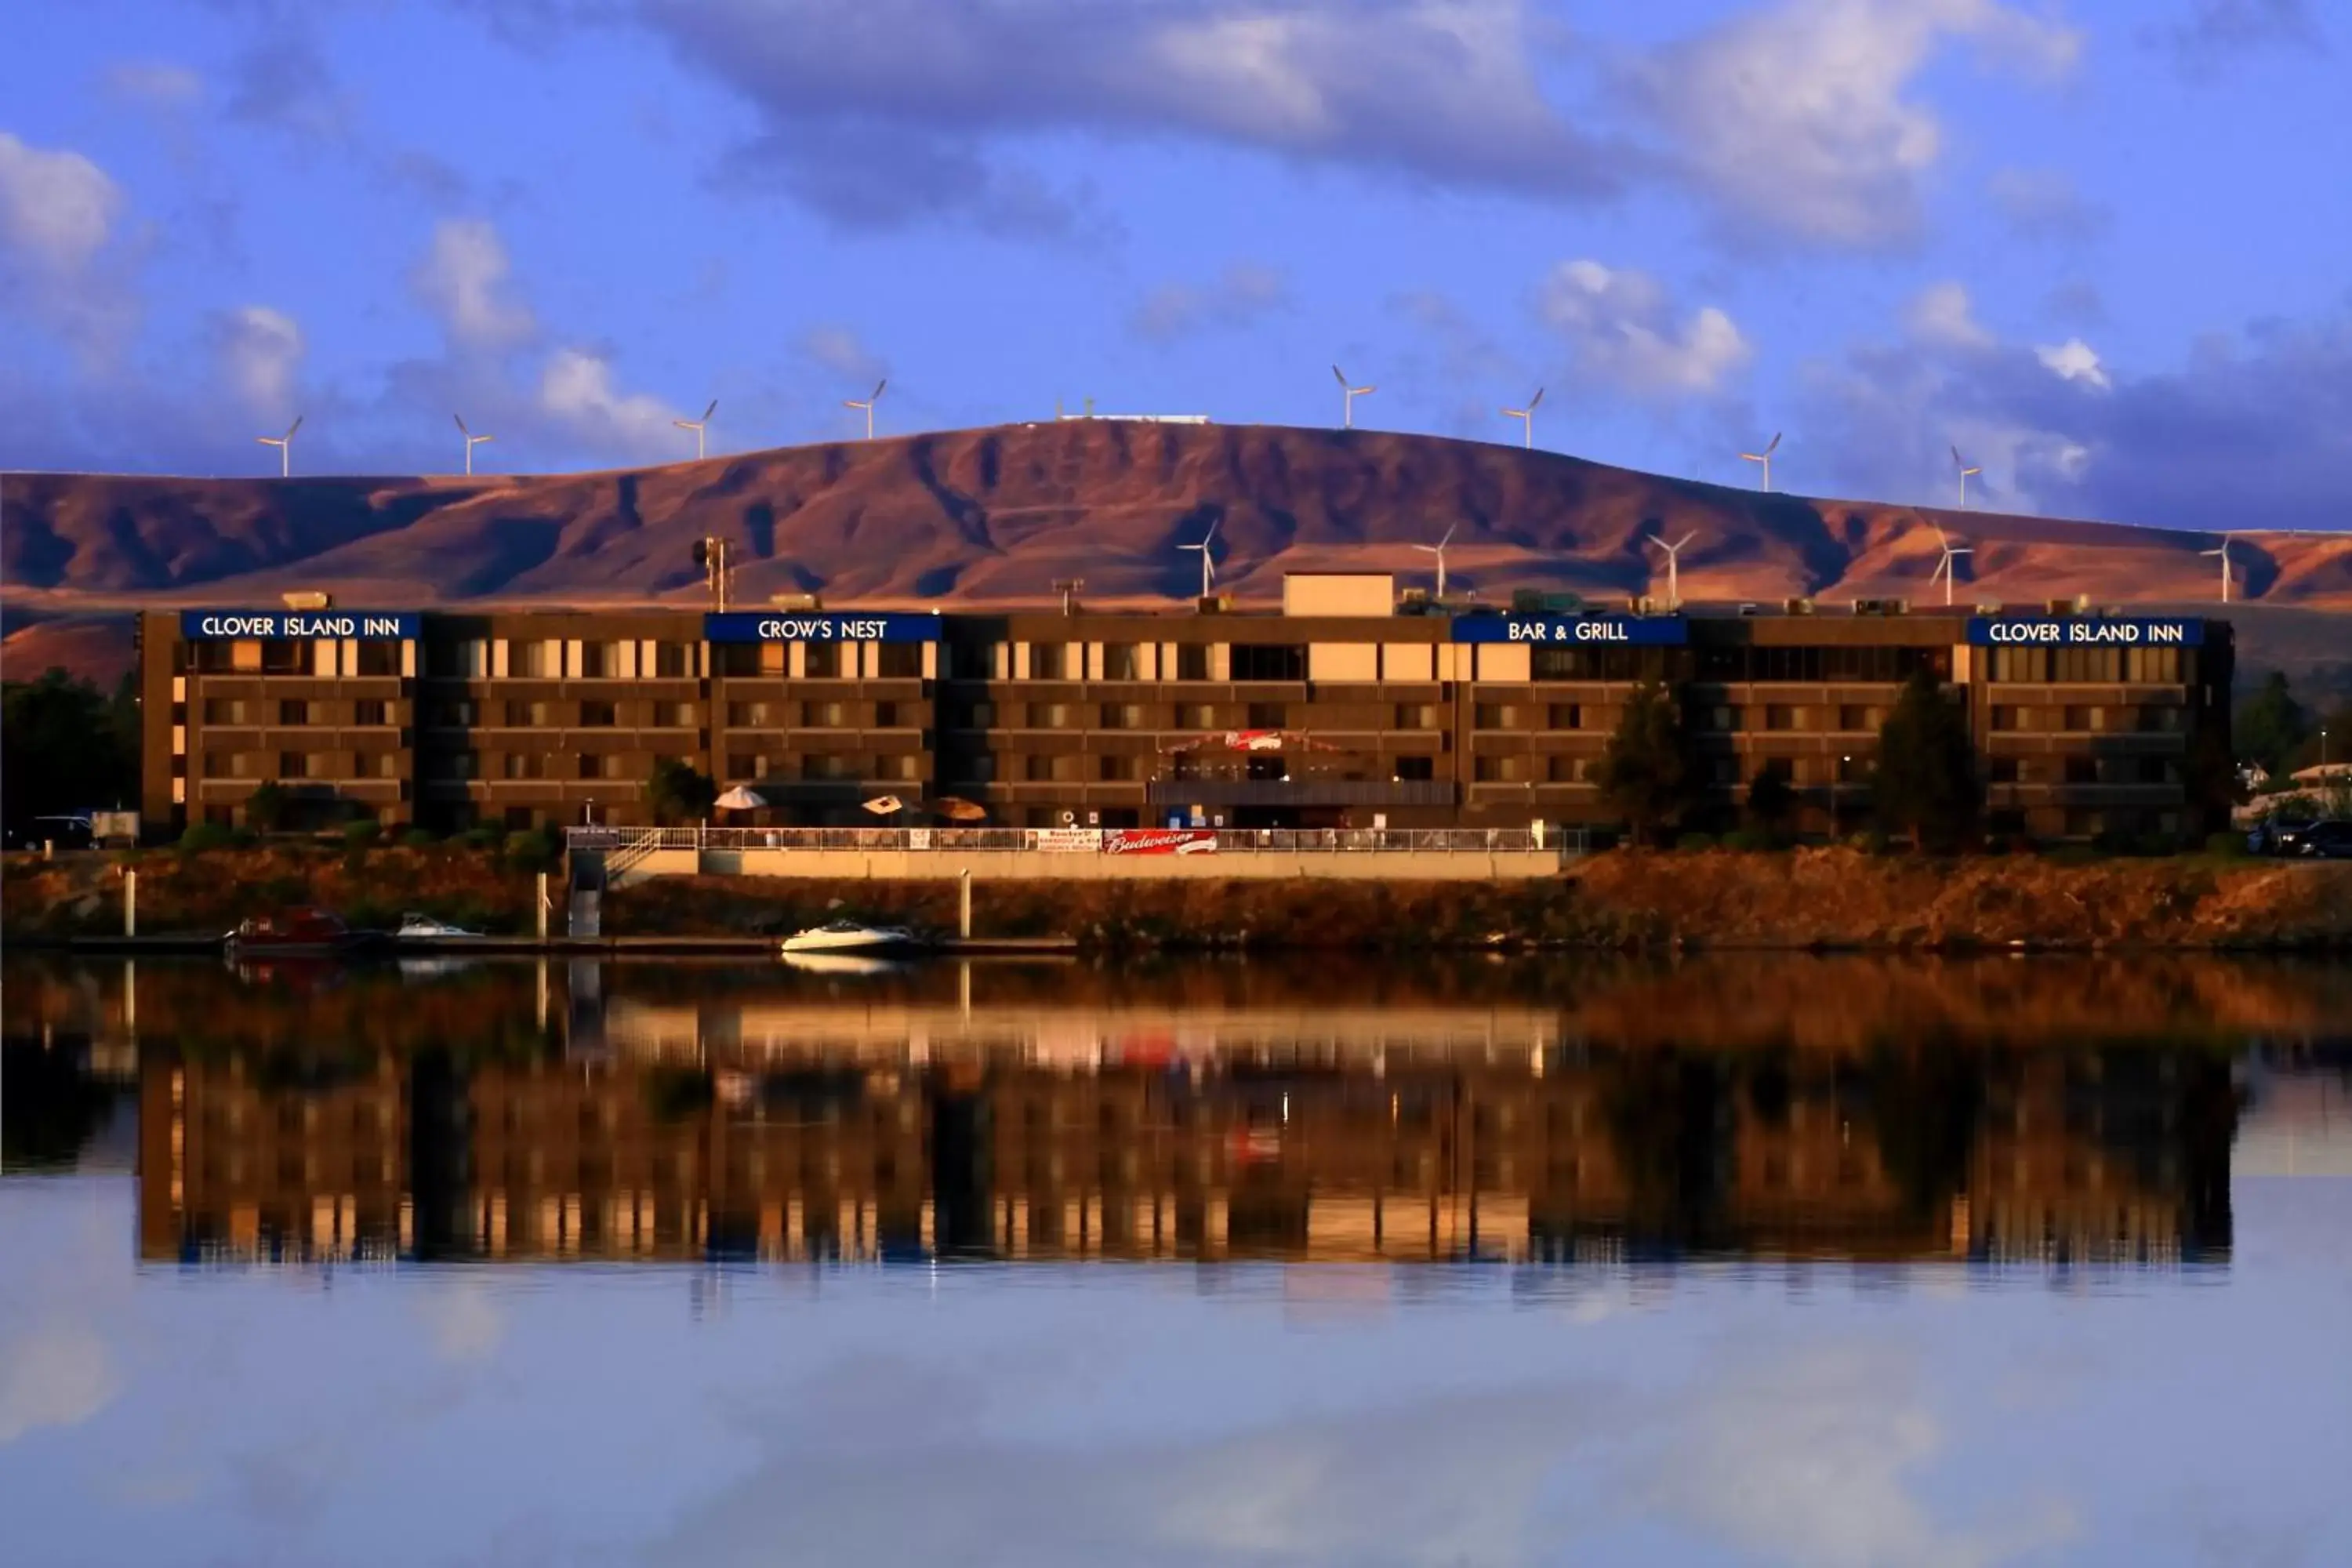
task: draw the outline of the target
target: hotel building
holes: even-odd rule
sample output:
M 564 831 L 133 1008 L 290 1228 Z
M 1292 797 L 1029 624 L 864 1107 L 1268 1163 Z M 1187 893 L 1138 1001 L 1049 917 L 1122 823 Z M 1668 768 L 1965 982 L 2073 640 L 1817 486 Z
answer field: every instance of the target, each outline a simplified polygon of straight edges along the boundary
M 1678 614 L 1553 614 L 1541 605 L 1444 613 L 1396 593 L 1385 574 L 1291 575 L 1279 613 L 1244 613 L 1214 599 L 1190 612 L 824 610 L 155 611 L 141 618 L 144 813 L 154 833 L 241 821 L 245 801 L 264 780 L 278 780 L 307 816 L 450 828 L 645 823 L 645 782 L 668 758 L 760 795 L 766 825 L 874 824 L 862 804 L 890 795 L 916 812 L 951 795 L 1013 826 L 1396 827 L 1607 824 L 1594 773 L 1630 693 L 1643 681 L 1666 681 L 1680 694 L 1714 815 L 1727 823 L 1765 768 L 1785 769 L 1809 831 L 1864 822 L 1880 726 L 1911 673 L 1927 669 L 1964 698 L 1993 829 L 2049 838 L 2202 833 L 2210 808 L 2192 774 L 2200 737 L 2228 734 L 2233 645 L 2226 622 L 2122 616 L 2063 604 L 1915 613 L 1897 602 L 1728 606 Z

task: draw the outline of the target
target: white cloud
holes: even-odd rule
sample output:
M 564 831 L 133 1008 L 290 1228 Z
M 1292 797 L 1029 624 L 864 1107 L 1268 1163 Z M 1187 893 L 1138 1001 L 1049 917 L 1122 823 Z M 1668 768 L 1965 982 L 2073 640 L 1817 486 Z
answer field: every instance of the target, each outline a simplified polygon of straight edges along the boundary
M 852 329 L 836 324 L 820 324 L 804 332 L 800 342 L 801 352 L 814 363 L 846 381 L 860 384 L 862 396 L 864 384 L 879 381 L 888 374 L 887 362 L 871 350 Z
M 307 345 L 299 323 L 284 312 L 267 306 L 249 305 L 218 315 L 214 323 L 214 350 L 222 374 L 248 410 L 272 418 L 289 417 L 300 411 L 293 407 L 295 383 Z
M 1784 0 L 1775 6 L 1743 12 L 1696 37 L 1662 48 L 1634 71 L 1636 93 L 1673 143 L 1688 176 L 1709 193 L 1739 227 L 1840 245 L 1879 245 L 1913 238 L 1920 224 L 1920 184 L 1943 150 L 1943 128 L 1933 110 L 1911 94 L 1915 81 L 1948 38 L 1965 39 L 2006 63 L 2053 72 L 2071 67 L 2080 37 L 1995 0 Z
M 0 1445 L 9 1444 L 40 1426 L 74 1426 L 94 1416 L 112 1400 L 120 1384 L 107 1344 L 93 1331 L 81 1324 L 63 1324 L 16 1338 L 0 1352 Z
M 608 359 L 584 350 L 564 347 L 552 354 L 542 373 L 537 400 L 541 411 L 563 424 L 575 437 L 623 447 L 632 458 L 663 452 L 675 456 L 675 420 L 683 416 L 650 395 L 620 393 L 614 384 L 614 370 Z
M 454 342 L 468 348 L 495 349 L 527 340 L 537 331 L 531 310 L 506 297 L 511 262 L 496 228 L 486 220 L 452 220 L 437 224 L 426 255 L 411 277 L 417 294 L 437 316 Z
M 1620 391 L 1646 395 L 1708 395 L 1716 391 L 1751 359 L 1752 349 L 1727 314 L 1714 306 L 1700 308 L 1677 326 L 1671 319 L 1671 302 L 1656 280 L 1637 270 L 1610 268 L 1591 259 L 1579 259 L 1559 265 L 1540 289 L 1538 308 L 1541 318 L 1568 342 L 1580 376 Z
M 84 270 L 106 244 L 122 205 L 121 192 L 109 174 L 88 157 L 69 150 L 45 150 L 29 145 L 12 133 L 0 131 L 0 243 L 58 277 L 70 277 Z
M 1994 337 L 1973 318 L 1971 299 L 1966 287 L 1956 281 L 1945 281 L 1927 286 L 1906 305 L 1904 318 L 1906 330 L 1916 339 L 1943 348 L 1975 349 L 1990 345 Z
M 2080 338 L 2071 338 L 2061 345 L 2036 347 L 2035 353 L 2040 363 L 2062 379 L 2072 382 L 2078 381 L 2105 391 L 2113 385 L 2096 353 Z
M 1137 334 L 1154 342 L 1168 343 L 1209 329 L 1243 327 L 1287 302 L 1287 288 L 1283 274 L 1276 268 L 1245 261 L 1230 264 L 1221 275 L 1205 284 L 1169 283 L 1150 290 L 1140 301 L 1130 321 Z
M 203 96 L 204 80 L 195 70 L 175 62 L 159 59 L 125 59 L 110 64 L 101 74 L 101 83 L 109 93 L 123 100 L 159 110 L 178 110 L 194 104 Z

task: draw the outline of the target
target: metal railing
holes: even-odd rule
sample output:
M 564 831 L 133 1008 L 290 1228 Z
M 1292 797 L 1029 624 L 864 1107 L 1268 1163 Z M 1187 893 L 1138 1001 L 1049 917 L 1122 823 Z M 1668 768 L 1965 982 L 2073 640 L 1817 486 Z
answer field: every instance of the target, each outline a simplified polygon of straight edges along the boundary
M 827 850 L 942 852 L 1049 850 L 1118 853 L 1120 836 L 1180 835 L 1187 839 L 1213 844 L 1216 853 L 1487 853 L 1555 850 L 1580 854 L 1588 844 L 1585 829 L 1555 827 L 1271 829 L 1128 829 L 979 827 L 680 827 L 649 828 L 572 827 L 565 830 L 568 849 L 605 853 L 609 870 L 619 871 L 657 851 Z

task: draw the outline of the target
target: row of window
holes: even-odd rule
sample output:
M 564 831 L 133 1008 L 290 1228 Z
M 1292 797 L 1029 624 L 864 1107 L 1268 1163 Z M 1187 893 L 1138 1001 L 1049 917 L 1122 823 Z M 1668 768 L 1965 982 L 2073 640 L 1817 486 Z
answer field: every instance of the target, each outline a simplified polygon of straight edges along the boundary
M 2063 757 L 1994 757 L 1988 761 L 1988 779 L 1996 784 L 2038 784 L 2179 785 L 2182 781 L 2181 766 L 2178 759 L 2151 757 L 2107 758 L 2071 756 Z
M 316 643 L 310 640 L 246 640 L 242 641 L 207 641 L 174 644 L 174 673 L 224 674 L 309 675 L 316 673 Z M 346 675 L 396 678 L 402 676 L 402 644 L 395 642 L 372 640 L 356 642 L 356 665 L 341 671 Z
M 921 779 L 923 754 L 910 752 L 869 756 L 827 753 L 803 753 L 785 757 L 761 753 L 730 753 L 726 759 L 725 776 L 728 781 L 851 781 L 867 779 L 881 781 L 912 781 Z
M 394 723 L 394 704 L 384 700 L 345 701 L 208 698 L 202 706 L 205 723 L 218 726 L 257 726 L 272 723 L 278 727 L 383 727 Z
M 1995 704 L 1990 710 L 1990 729 L 1996 731 L 2126 733 L 2179 733 L 2187 728 L 2187 710 L 2168 705 L 2128 706 L 2067 705 L 2048 707 Z
M 649 661 L 639 641 L 583 641 L 572 645 L 562 639 L 506 640 L 506 674 L 512 679 L 693 679 L 698 674 L 698 643 L 652 642 Z M 495 673 L 497 644 L 490 638 L 426 639 L 422 647 L 425 674 L 446 679 L 487 679 Z M 576 658 L 567 662 L 567 648 L 577 647 Z
M 834 643 L 772 644 L 725 644 L 713 646 L 713 669 L 719 675 L 736 678 L 779 677 L 789 675 L 792 647 L 801 649 L 803 675 L 808 679 L 845 679 L 857 676 L 857 646 Z M 924 678 L 923 645 L 911 643 L 882 643 L 875 645 L 875 672 L 878 679 L 912 679 Z
M 201 776 L 215 779 L 293 780 L 331 779 L 398 778 L 403 772 L 400 752 L 386 752 L 375 753 L 205 751 L 200 757 Z
M 2045 683 L 2132 682 L 2152 684 L 2176 684 L 2193 677 L 2193 661 L 2188 657 L 2191 651 L 2176 647 L 2002 647 L 1990 649 L 1990 679 L 1995 682 Z

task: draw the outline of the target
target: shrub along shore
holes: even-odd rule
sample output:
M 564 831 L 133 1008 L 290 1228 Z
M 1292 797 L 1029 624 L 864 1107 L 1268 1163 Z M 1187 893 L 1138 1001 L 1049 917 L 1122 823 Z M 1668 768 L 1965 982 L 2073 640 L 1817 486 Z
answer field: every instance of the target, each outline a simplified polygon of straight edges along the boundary
M 1089 948 L 1452 949 L 1518 946 L 1955 949 L 2011 946 L 2352 950 L 2352 865 L 2267 862 L 2224 855 L 2150 858 L 2016 854 L 1936 858 L 1840 847 L 1766 852 L 1718 848 L 1606 852 L 1577 860 L 1559 878 L 1498 882 L 1168 881 L 980 883 L 973 889 L 976 936 L 1069 936 Z M 119 933 L 122 868 L 137 868 L 142 933 L 219 933 L 245 916 L 309 902 L 334 909 L 358 928 L 385 928 L 413 910 L 496 934 L 527 934 L 535 928 L 536 872 L 561 868 L 551 841 L 528 834 L 437 843 L 278 843 L 100 856 L 9 856 L 0 885 L 0 936 L 16 943 Z M 608 894 L 603 924 L 606 935 L 776 936 L 841 915 L 945 933 L 955 930 L 957 890 L 952 881 L 831 881 L 760 878 L 672 878 L 640 883 Z

